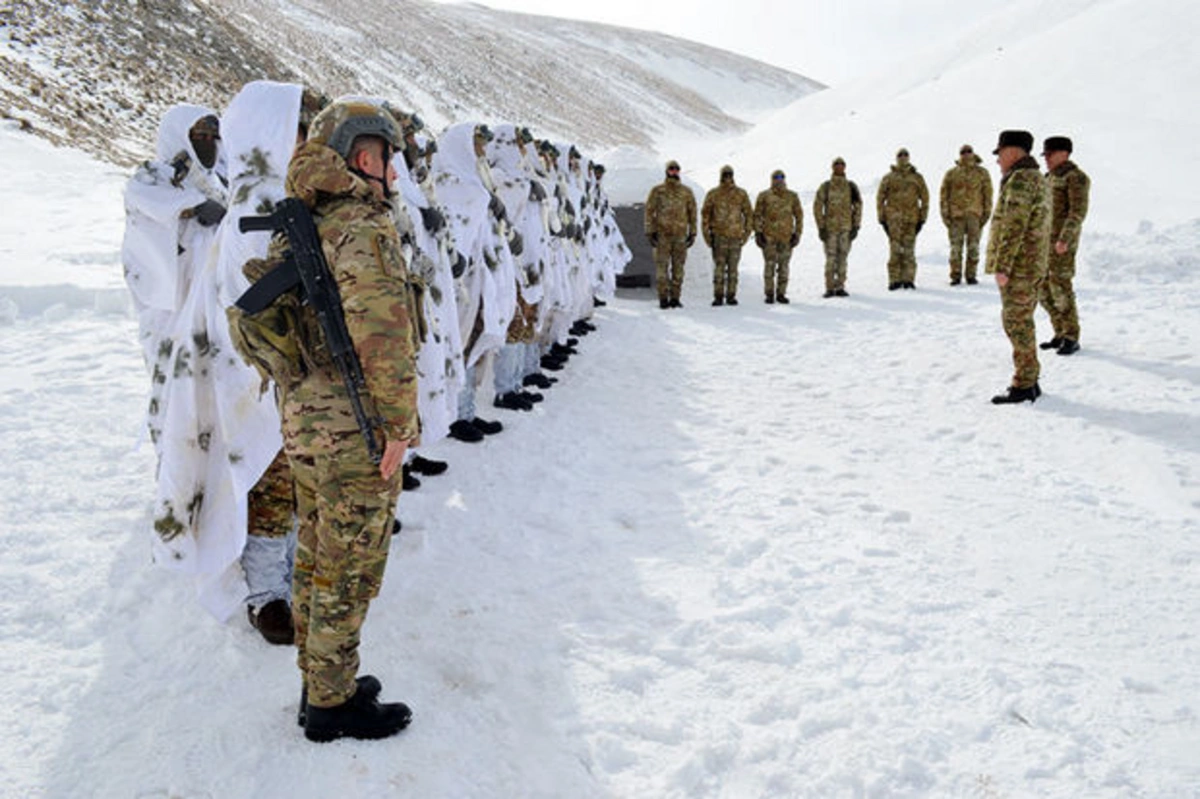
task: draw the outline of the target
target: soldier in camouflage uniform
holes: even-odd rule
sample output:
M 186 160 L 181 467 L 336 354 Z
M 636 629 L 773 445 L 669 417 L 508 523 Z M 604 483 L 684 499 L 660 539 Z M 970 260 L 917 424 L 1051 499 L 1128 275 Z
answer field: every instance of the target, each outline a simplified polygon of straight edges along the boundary
M 1050 316 L 1054 331 L 1054 337 L 1040 345 L 1042 349 L 1056 349 L 1059 355 L 1070 355 L 1079 350 L 1079 323 L 1073 283 L 1076 255 L 1082 223 L 1087 213 L 1090 188 L 1090 178 L 1069 159 L 1074 146 L 1068 137 L 1055 136 L 1045 139 L 1043 150 L 1052 201 L 1052 218 L 1048 275 L 1041 292 L 1040 303 Z
M 901 147 L 896 156 L 896 163 L 882 180 L 877 191 L 877 216 L 890 240 L 890 255 L 888 265 L 889 281 L 888 290 L 915 289 L 916 262 L 915 257 L 915 241 L 929 214 L 929 196 L 925 180 L 910 163 L 908 150 Z
M 832 163 L 833 176 L 820 186 L 814 199 L 813 211 L 819 237 L 823 244 L 826 258 L 825 269 L 825 298 L 849 296 L 845 288 L 848 254 L 861 226 L 862 204 L 861 194 L 856 184 L 845 177 L 845 160 L 838 156 Z
M 701 228 L 706 245 L 712 250 L 714 266 L 713 279 L 713 307 L 724 304 L 737 305 L 738 266 L 742 249 L 749 238 L 753 223 L 753 211 L 746 191 L 735 184 L 733 167 L 724 165 L 720 170 L 719 186 L 706 193 L 701 212 Z
M 994 404 L 1033 402 L 1041 395 L 1034 314 L 1041 285 L 1046 275 L 1050 226 L 1050 202 L 1045 179 L 1040 173 L 1036 160 L 1030 156 L 1034 138 L 1026 131 L 1005 130 L 1001 133 L 995 153 L 1002 172 L 999 193 L 989 235 L 987 250 L 986 272 L 994 275 L 1001 295 L 1003 327 L 1012 344 L 1015 373 L 1007 392 L 991 398 Z
M 382 420 L 386 443 L 378 466 L 369 458 L 343 382 L 329 359 L 323 341 L 302 341 L 306 376 L 281 393 L 284 440 L 295 483 L 299 524 L 293 591 L 298 663 L 304 683 L 301 713 L 309 740 L 326 741 L 339 737 L 380 738 L 397 733 L 407 725 L 412 714 L 403 703 L 378 703 L 379 682 L 373 677 L 356 678 L 360 632 L 371 599 L 378 594 L 385 570 L 400 482 L 400 467 L 407 447 L 418 442 L 416 362 L 419 336 L 400 241 L 390 215 L 393 148 L 403 147 L 398 125 L 383 109 L 366 102 L 339 101 L 314 118 L 307 141 L 298 148 L 288 168 L 287 191 L 313 209 L 324 254 L 339 289 L 347 328 L 360 361 L 374 413 Z
M 797 194 L 787 188 L 785 172 L 777 169 L 772 175 L 770 188 L 759 193 L 754 207 L 754 227 L 756 244 L 762 249 L 764 261 L 764 282 L 765 302 L 787 304 L 791 302 L 786 295 L 789 279 L 789 266 L 792 252 L 799 243 L 803 228 L 803 214 L 801 204 Z
M 657 288 L 660 308 L 681 307 L 680 297 L 687 251 L 695 242 L 697 222 L 696 202 L 692 191 L 681 184 L 679 163 L 671 159 L 666 166 L 666 177 L 664 182 L 654 187 L 646 200 L 644 222 L 646 234 L 654 251 Z
M 974 153 L 971 145 L 965 143 L 960 149 L 960 156 L 956 165 L 946 172 L 940 188 L 940 212 L 950 238 L 950 283 L 955 286 L 960 285 L 963 278 L 963 259 L 964 241 L 966 246 L 966 280 L 968 284 L 976 284 L 979 257 L 981 229 L 990 216 L 992 204 L 992 183 L 988 170 L 981 166 L 982 159 Z

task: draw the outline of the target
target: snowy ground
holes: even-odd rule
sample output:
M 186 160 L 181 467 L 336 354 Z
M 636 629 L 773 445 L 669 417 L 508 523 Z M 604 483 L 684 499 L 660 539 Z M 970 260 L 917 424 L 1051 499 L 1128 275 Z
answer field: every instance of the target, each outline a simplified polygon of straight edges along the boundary
M 681 311 L 660 312 L 647 291 L 627 293 L 597 314 L 598 327 L 534 414 L 494 413 L 509 429 L 479 446 L 445 442 L 431 451 L 452 467 L 400 501 L 404 526 L 365 632 L 364 667 L 416 710 L 413 727 L 392 741 L 309 745 L 294 723 L 298 679 L 288 650 L 266 646 L 241 618 L 222 627 L 203 614 L 183 580 L 148 563 L 153 452 L 139 437 L 147 383 L 119 276 L 120 176 L 91 162 L 3 132 L 0 155 L 19 209 L 0 225 L 0 546 L 1 703 L 10 710 L 0 738 L 0 796 L 145 798 L 363 796 L 455 797 L 1194 797 L 1200 794 L 1200 642 L 1195 625 L 1200 586 L 1200 223 L 1130 236 L 1086 234 L 1079 282 L 1084 350 L 1074 358 L 1043 358 L 1044 397 L 1033 406 L 994 408 L 986 400 L 1006 384 L 1011 369 L 994 286 L 947 287 L 941 230 L 921 236 L 918 292 L 886 292 L 882 236 L 868 227 L 851 256 L 849 300 L 821 300 L 816 240 L 807 236 L 797 257 L 791 307 L 761 305 L 757 258 L 747 250 L 739 308 L 708 308 L 707 265 L 696 256 Z M 56 184 L 46 190 L 45 159 L 55 158 Z

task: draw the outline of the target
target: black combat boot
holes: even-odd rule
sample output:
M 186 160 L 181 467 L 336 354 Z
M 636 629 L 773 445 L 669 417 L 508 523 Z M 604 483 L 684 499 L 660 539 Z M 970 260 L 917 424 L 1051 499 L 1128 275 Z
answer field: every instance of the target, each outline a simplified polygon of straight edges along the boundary
M 1043 350 L 1058 349 L 1063 345 L 1063 337 L 1055 336 L 1051 339 L 1039 344 L 1039 348 Z
M 838 288 L 835 292 L 836 296 L 841 297 L 849 297 L 848 292 L 843 288 Z
M 898 281 L 888 283 L 888 291 L 894 291 L 902 287 L 902 283 Z
M 765 304 L 775 304 L 775 296 L 772 294 L 767 294 L 765 297 Z
M 356 692 L 363 693 L 367 699 L 374 699 L 381 693 L 382 687 L 380 681 L 372 675 L 364 675 L 356 678 Z M 297 720 L 299 726 L 304 727 L 306 723 L 308 707 L 306 686 L 302 685 Z M 396 520 L 397 529 L 393 534 L 398 530 L 399 521 Z
M 1035 382 L 1033 386 L 1025 388 L 1019 388 L 1011 385 L 1007 390 L 1005 394 L 996 395 L 991 400 L 992 404 L 1015 404 L 1027 401 L 1031 403 L 1035 402 L 1042 393 L 1039 384 Z
M 1063 338 L 1060 346 L 1057 351 L 1057 355 L 1068 356 L 1080 350 L 1080 346 L 1077 340 L 1067 338 Z
M 448 435 L 452 438 L 468 443 L 474 443 L 482 440 L 484 435 L 470 420 L 460 420 L 453 422 L 450 426 Z
M 978 279 L 973 276 L 968 276 L 966 279 L 966 283 L 969 285 L 978 285 Z
M 447 462 L 425 458 L 419 455 L 415 455 L 409 463 L 412 472 L 428 476 L 434 476 L 442 474 L 447 470 L 448 466 Z
M 677 298 L 672 298 L 669 302 L 670 308 L 683 308 L 681 301 Z
M 540 363 L 541 368 L 551 371 L 558 371 L 562 370 L 565 361 L 562 359 L 549 354 L 541 356 Z
M 950 286 L 959 286 L 962 281 L 960 277 L 952 277 L 950 280 Z
M 476 417 L 471 420 L 471 424 L 481 433 L 485 435 L 493 435 L 497 434 L 503 430 L 503 426 L 501 422 L 497 421 L 489 421 Z
M 823 298 L 831 298 L 836 296 L 836 292 L 832 289 L 828 289 L 822 294 Z
M 508 393 L 496 395 L 493 402 L 494 407 L 518 411 L 532 411 L 532 403 L 527 400 L 515 392 L 508 392 Z
M 563 345 L 556 342 L 551 347 L 550 354 L 561 359 L 567 359 L 570 355 L 578 354 L 578 350 L 574 347 L 569 345 Z
M 379 703 L 376 697 L 368 697 L 362 690 L 356 690 L 355 695 L 337 707 L 325 708 L 308 705 L 305 726 L 305 738 L 315 742 L 327 742 L 343 737 L 362 739 L 379 739 L 394 736 L 409 725 L 412 715 L 411 710 L 404 703 Z
M 524 386 L 534 386 L 543 389 L 548 389 L 558 380 L 542 374 L 539 371 L 525 376 L 522 381 Z
M 666 309 L 670 307 L 670 300 L 667 298 L 659 298 L 659 305 L 660 309 Z
M 538 392 L 531 392 L 522 390 L 522 391 L 517 392 L 517 397 L 518 396 L 533 404 L 539 403 L 544 400 L 544 395 Z
M 267 642 L 277 645 L 290 645 L 294 643 L 294 629 L 291 608 L 287 601 L 283 599 L 274 599 L 256 610 L 248 605 L 247 610 L 250 623 L 262 636 Z
M 790 300 L 783 294 L 776 295 L 776 302 L 782 304 L 790 304 Z
M 725 302 L 723 296 L 716 296 L 712 301 L 712 306 L 715 307 L 723 306 Z
M 407 492 L 414 491 L 420 487 L 421 483 L 412 473 L 412 467 L 408 464 L 402 465 L 402 491 Z
M 727 296 L 725 301 L 727 305 L 732 306 L 738 306 L 738 301 L 734 295 Z

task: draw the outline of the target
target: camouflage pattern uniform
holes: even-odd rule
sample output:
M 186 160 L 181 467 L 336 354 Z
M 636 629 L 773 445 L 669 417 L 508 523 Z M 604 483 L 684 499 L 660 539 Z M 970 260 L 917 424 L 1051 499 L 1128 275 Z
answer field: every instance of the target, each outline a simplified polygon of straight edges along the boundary
M 679 301 L 684 275 L 684 267 L 688 248 L 694 243 L 697 226 L 697 212 L 695 198 L 691 190 L 682 184 L 678 176 L 669 177 L 652 189 L 647 198 L 644 213 L 645 231 L 654 249 L 657 291 L 659 299 L 675 302 Z
M 746 191 L 735 184 L 732 171 L 723 167 L 720 185 L 706 193 L 701 212 L 701 229 L 706 245 L 713 251 L 713 287 L 714 301 L 732 300 L 736 299 L 738 284 L 738 267 L 742 250 L 752 231 L 753 211 Z
M 248 534 L 265 538 L 277 539 L 286 537 L 292 527 L 295 503 L 294 489 L 290 470 L 285 452 L 281 450 L 248 494 Z
M 756 199 L 754 211 L 754 231 L 763 251 L 764 265 L 764 294 L 771 301 L 786 297 L 789 280 L 789 268 L 792 252 L 799 242 L 803 229 L 803 211 L 798 195 L 787 188 L 785 180 L 773 180 L 771 188 L 760 192 Z
M 360 633 L 370 600 L 378 594 L 385 569 L 402 471 L 385 481 L 369 457 L 343 383 L 317 341 L 304 346 L 308 375 L 281 395 L 284 441 L 295 482 L 299 530 L 293 585 L 293 602 L 298 663 L 305 680 L 309 705 L 322 708 L 338 706 L 354 695 Z M 354 343 L 377 415 L 382 419 L 387 441 L 415 443 L 418 439 L 416 361 L 418 340 L 406 268 L 388 205 L 379 199 L 366 181 L 348 171 L 345 160 L 331 148 L 312 139 L 298 148 L 288 169 L 287 194 L 301 198 L 313 209 L 324 253 L 340 290 L 347 328 Z
M 1018 389 L 1031 389 L 1037 382 L 1040 374 L 1034 318 L 1040 287 L 1046 275 L 1048 262 L 1048 242 L 1051 220 L 1049 191 L 1035 159 L 1026 155 L 1002 178 L 988 240 L 986 273 L 1007 275 L 1008 281 L 1001 289 L 1003 327 L 1013 347 L 1014 376 L 1011 385 Z
M 848 253 L 861 225 L 862 205 L 861 194 L 856 184 L 844 176 L 836 174 L 820 186 L 814 199 L 813 212 L 819 236 L 823 244 L 826 258 L 825 269 L 825 287 L 827 293 L 845 290 Z
M 976 282 L 980 250 L 981 231 L 991 214 L 993 192 L 991 179 L 987 169 L 982 166 L 982 159 L 973 152 L 963 152 L 955 166 L 946 172 L 940 188 L 940 209 L 942 220 L 948 231 L 950 243 L 949 267 L 951 281 L 956 285 L 964 277 L 963 265 L 964 240 L 966 245 L 966 279 L 971 283 Z
M 889 285 L 913 283 L 916 275 L 915 242 L 917 234 L 926 221 L 929 210 L 929 198 L 927 186 L 923 178 L 906 159 L 903 163 L 895 164 L 882 180 L 877 193 L 877 213 L 880 224 L 884 227 L 890 242 L 890 255 L 888 263 Z
M 1052 199 L 1052 222 L 1049 243 L 1049 265 L 1047 279 L 1043 285 L 1040 297 L 1041 304 L 1050 316 L 1056 338 L 1078 342 L 1080 333 L 1078 315 L 1073 283 L 1076 267 L 1075 263 L 1082 223 L 1087 213 L 1090 188 L 1090 178 L 1069 159 L 1047 175 Z M 1054 244 L 1060 241 L 1067 245 L 1068 251 L 1061 255 L 1054 251 Z

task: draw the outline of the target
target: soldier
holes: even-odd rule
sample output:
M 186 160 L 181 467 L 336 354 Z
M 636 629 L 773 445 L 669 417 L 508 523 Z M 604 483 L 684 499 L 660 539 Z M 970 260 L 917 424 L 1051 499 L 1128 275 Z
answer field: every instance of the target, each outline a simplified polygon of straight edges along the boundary
M 371 599 L 378 594 L 385 570 L 400 482 L 400 467 L 407 447 L 418 442 L 415 320 L 401 244 L 390 214 L 393 150 L 403 146 L 398 125 L 387 112 L 371 103 L 341 100 L 315 117 L 306 142 L 298 148 L 288 168 L 287 189 L 313 210 L 322 247 L 340 293 L 346 325 L 359 358 L 373 409 L 382 421 L 385 441 L 380 464 L 371 462 L 341 378 L 328 359 L 323 342 L 304 342 L 306 375 L 286 391 L 280 400 L 285 446 L 294 475 L 300 524 L 293 587 L 297 660 L 304 683 L 300 709 L 307 739 L 322 742 L 340 737 L 381 738 L 395 734 L 408 725 L 412 712 L 402 703 L 379 703 L 379 681 L 372 677 L 356 678 L 361 627 Z
M 825 273 L 825 298 L 836 296 L 846 297 L 845 282 L 847 274 L 847 258 L 853 241 L 856 237 L 861 226 L 862 202 L 861 194 L 856 184 L 845 177 L 845 160 L 838 156 L 832 163 L 833 176 L 821 185 L 814 199 L 813 211 L 819 237 L 823 244 L 826 256 Z
M 1034 318 L 1040 287 L 1046 275 L 1050 226 L 1050 202 L 1045 180 L 1040 173 L 1036 160 L 1029 155 L 1034 139 L 1028 131 L 1006 130 L 1001 133 L 995 153 L 1002 172 L 1000 188 L 988 241 L 986 272 L 994 275 L 1001 295 L 1003 327 L 1012 344 L 1015 373 L 1007 392 L 991 398 L 993 404 L 1033 402 L 1041 395 Z
M 746 191 L 735 184 L 733 167 L 726 165 L 720 169 L 719 186 L 706 193 L 701 212 L 702 231 L 706 245 L 712 250 L 714 266 L 713 279 L 713 306 L 737 305 L 738 265 L 742 249 L 749 237 L 753 227 L 753 211 Z
M 882 180 L 877 193 L 877 217 L 889 238 L 890 254 L 888 263 L 889 281 L 888 290 L 915 289 L 915 241 L 928 216 L 929 196 L 925 180 L 910 163 L 908 150 L 901 147 L 896 156 L 896 163 Z
M 1090 187 L 1090 178 L 1069 159 L 1073 149 L 1072 140 L 1063 136 L 1053 136 L 1045 140 L 1042 154 L 1048 171 L 1047 175 L 1052 198 L 1052 221 L 1048 275 L 1041 292 L 1040 303 L 1050 316 L 1054 331 L 1053 338 L 1039 345 L 1043 349 L 1057 349 L 1058 355 L 1070 355 L 1079 350 L 1079 322 L 1073 284 L 1076 254 L 1082 224 L 1087 212 Z
M 756 243 L 763 252 L 765 302 L 787 304 L 791 302 L 786 295 L 789 278 L 789 265 L 792 253 L 800 241 L 803 227 L 803 214 L 801 204 L 797 194 L 787 188 L 785 172 L 777 170 L 771 175 L 771 187 L 758 194 L 754 209 L 754 227 Z
M 650 191 L 645 206 L 645 231 L 654 251 L 659 308 L 681 308 L 680 297 L 687 251 L 695 242 L 697 218 L 695 198 L 691 190 L 682 185 L 680 178 L 680 165 L 672 159 L 667 163 L 665 180 Z
M 940 213 L 950 237 L 950 285 L 956 286 L 961 284 L 963 277 L 963 247 L 966 242 L 966 282 L 972 285 L 977 284 L 977 270 L 981 229 L 990 216 L 992 204 L 992 185 L 989 173 L 981 164 L 983 160 L 974 153 L 971 144 L 964 144 L 960 149 L 960 156 L 956 165 L 946 172 L 940 188 Z

